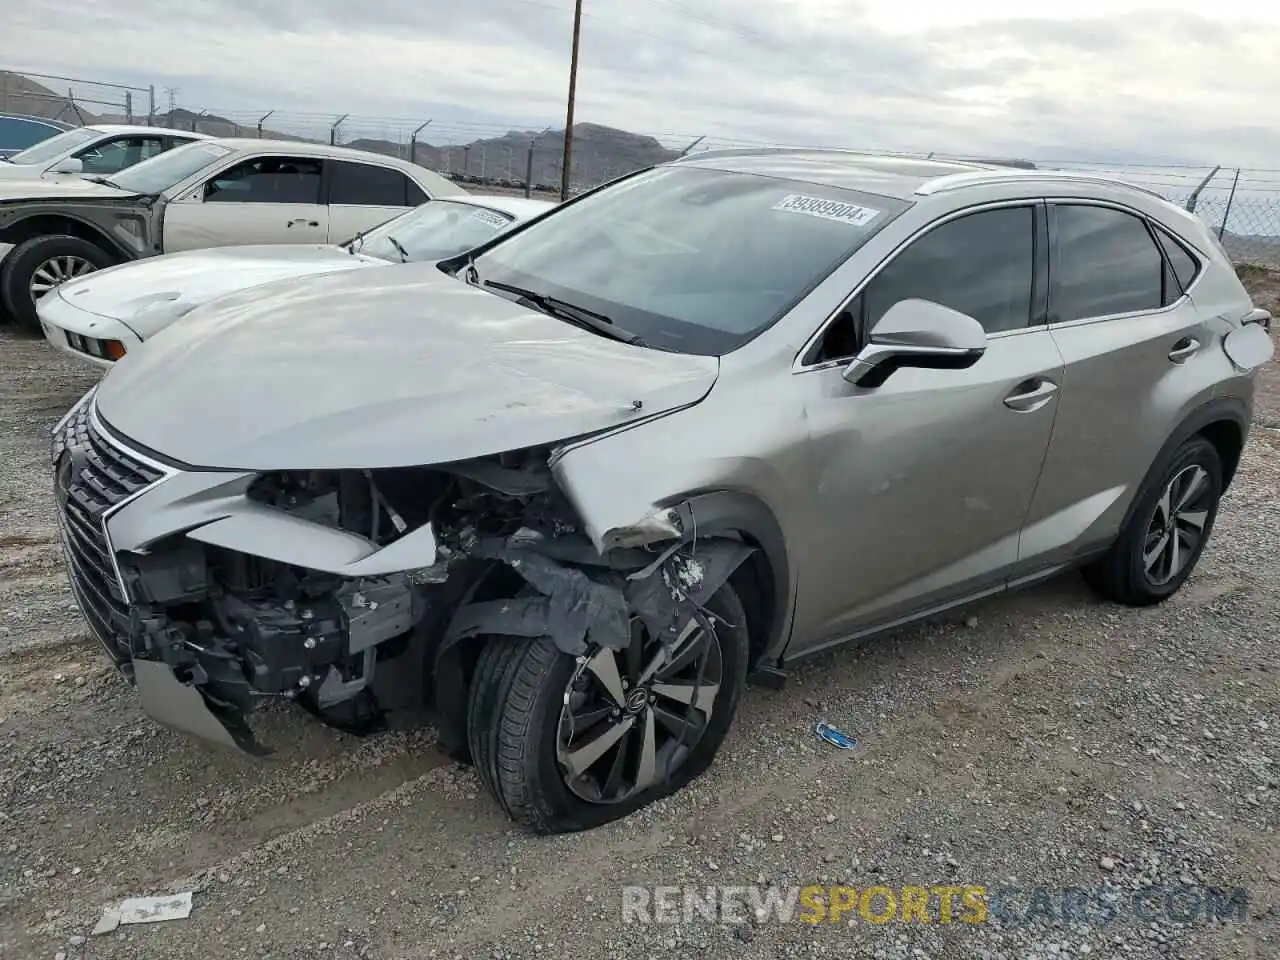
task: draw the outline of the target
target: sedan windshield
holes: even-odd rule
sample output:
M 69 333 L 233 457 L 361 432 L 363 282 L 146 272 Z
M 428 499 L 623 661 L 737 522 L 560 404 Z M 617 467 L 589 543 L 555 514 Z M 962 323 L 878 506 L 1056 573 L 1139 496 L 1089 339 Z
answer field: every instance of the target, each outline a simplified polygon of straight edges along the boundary
M 376 228 L 363 237 L 349 242 L 355 252 L 372 255 L 395 263 L 440 260 L 473 249 L 510 225 L 514 218 L 508 214 L 470 203 L 438 199 L 428 202 Z
M 733 351 L 773 324 L 830 272 L 907 205 L 895 199 L 816 184 L 759 175 L 674 165 L 654 169 L 606 187 L 499 242 L 475 260 L 473 279 L 534 295 L 591 313 L 653 347 L 686 353 L 719 355 Z
M 46 139 L 8 158 L 9 163 L 20 165 L 34 165 L 54 160 L 66 153 L 101 136 L 98 131 L 84 128 L 75 128 Z
M 230 148 L 215 143 L 203 142 L 194 142 L 157 155 L 112 175 L 110 179 L 111 184 L 125 190 L 140 194 L 158 194 L 178 184 L 232 152 Z

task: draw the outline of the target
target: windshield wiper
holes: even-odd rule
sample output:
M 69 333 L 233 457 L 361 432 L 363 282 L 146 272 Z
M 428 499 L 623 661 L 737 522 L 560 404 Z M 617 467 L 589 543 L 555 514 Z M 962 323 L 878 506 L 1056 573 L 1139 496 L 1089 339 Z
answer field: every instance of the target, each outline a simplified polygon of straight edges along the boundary
M 102 176 L 87 176 L 82 178 L 92 182 L 120 189 L 117 184 L 113 183 L 109 178 Z
M 496 281 L 483 281 L 483 286 L 505 291 L 516 295 L 527 304 L 547 314 L 582 328 L 631 345 L 646 346 L 642 338 L 638 335 L 619 327 L 607 316 L 550 296 Z
M 399 241 L 393 236 L 389 234 L 385 236 L 387 240 L 394 247 L 401 258 L 403 263 L 408 263 L 410 259 L 407 251 Z
M 345 244 L 348 253 L 354 257 L 358 249 L 362 248 L 365 237 L 369 230 L 367 229 L 360 231 Z

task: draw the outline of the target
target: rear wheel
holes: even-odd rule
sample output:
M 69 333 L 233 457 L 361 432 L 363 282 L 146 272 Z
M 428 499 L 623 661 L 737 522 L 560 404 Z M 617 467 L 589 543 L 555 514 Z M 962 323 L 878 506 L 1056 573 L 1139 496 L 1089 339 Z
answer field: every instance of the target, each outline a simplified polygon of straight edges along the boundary
M 619 818 L 679 789 L 707 769 L 727 732 L 744 687 L 749 647 L 745 615 L 735 591 L 727 584 L 708 601 L 710 631 L 691 618 L 667 652 L 636 617 L 632 621 L 632 640 L 625 650 L 595 649 L 579 659 L 562 654 L 551 639 L 491 638 L 481 654 L 471 686 L 468 708 L 468 737 L 472 758 L 482 780 L 512 819 L 543 834 L 588 829 Z
M 1191 574 L 1210 536 L 1223 488 L 1222 461 L 1215 447 L 1204 437 L 1196 436 L 1183 443 L 1157 472 L 1153 473 L 1140 492 L 1135 510 L 1108 553 L 1084 570 L 1085 579 L 1104 597 L 1133 607 L 1156 604 L 1173 595 Z
M 77 237 L 66 235 L 34 237 L 17 245 L 4 258 L 0 278 L 0 303 L 18 328 L 36 334 L 41 330 L 35 303 L 63 282 L 111 265 L 116 261 L 99 247 Z

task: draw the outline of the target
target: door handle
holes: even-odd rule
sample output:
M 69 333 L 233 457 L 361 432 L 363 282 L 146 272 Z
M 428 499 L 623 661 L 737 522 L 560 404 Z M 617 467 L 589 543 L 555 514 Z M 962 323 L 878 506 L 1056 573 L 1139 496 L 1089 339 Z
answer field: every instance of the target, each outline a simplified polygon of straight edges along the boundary
M 1193 337 L 1184 337 L 1176 342 L 1168 355 L 1169 360 L 1175 363 L 1183 363 L 1202 348 L 1200 341 Z
M 1018 412 L 1032 412 L 1039 409 L 1049 402 L 1058 389 L 1058 385 L 1052 381 L 1044 378 L 1031 378 L 1020 383 L 1003 401 L 1006 406 Z
M 318 227 L 319 225 L 318 221 L 305 218 L 297 218 L 289 221 L 286 226 L 290 228 L 296 225 L 304 225 L 312 227 Z

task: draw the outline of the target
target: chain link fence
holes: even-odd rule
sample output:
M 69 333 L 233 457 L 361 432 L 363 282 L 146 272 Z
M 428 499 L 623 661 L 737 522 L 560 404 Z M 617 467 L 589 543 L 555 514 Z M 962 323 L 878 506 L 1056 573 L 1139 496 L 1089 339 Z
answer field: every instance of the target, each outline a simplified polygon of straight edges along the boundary
M 564 142 L 561 130 L 505 129 L 492 123 L 430 118 L 384 118 L 337 113 L 181 107 L 178 88 L 158 88 L 126 85 L 71 77 L 0 70 L 0 112 L 42 116 L 77 124 L 105 121 L 147 123 L 223 136 L 328 142 L 395 156 L 435 169 L 459 182 L 492 190 L 559 196 Z M 1093 172 L 1145 186 L 1199 215 L 1217 234 L 1234 261 L 1280 269 L 1280 169 L 1255 169 L 1218 166 L 1110 164 L 1034 158 L 997 158 L 1016 165 Z M 805 145 L 775 144 L 678 134 L 645 135 L 586 123 L 575 125 L 570 179 L 571 196 L 637 169 L 692 151 Z M 901 152 L 900 156 L 944 158 L 944 154 Z

